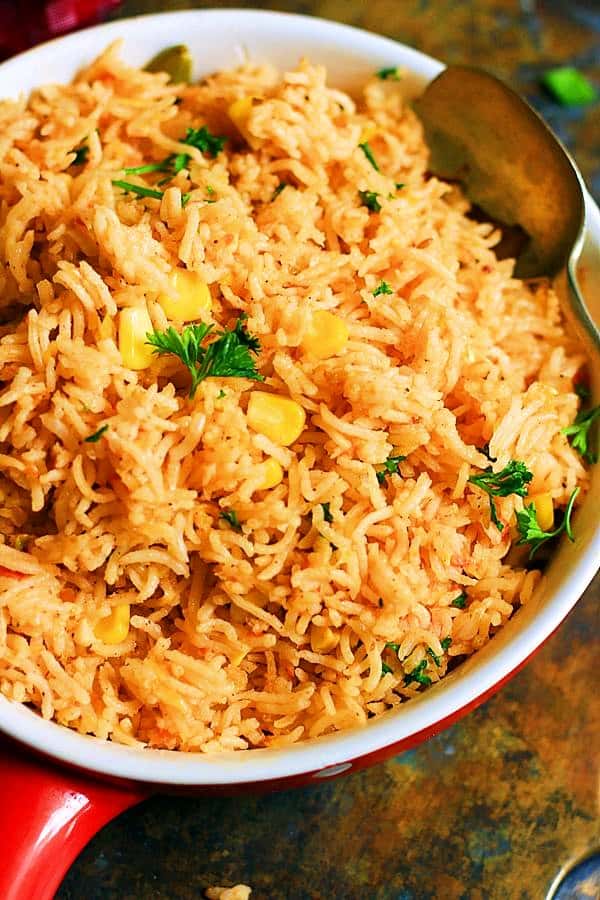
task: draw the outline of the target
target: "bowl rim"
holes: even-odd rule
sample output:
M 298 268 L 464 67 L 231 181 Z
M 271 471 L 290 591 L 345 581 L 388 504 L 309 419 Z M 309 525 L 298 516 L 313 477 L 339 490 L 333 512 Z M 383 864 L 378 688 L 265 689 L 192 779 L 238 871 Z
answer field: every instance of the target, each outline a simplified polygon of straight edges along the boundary
M 600 522 L 559 589 L 509 643 L 467 675 L 461 676 L 462 666 L 435 687 L 393 711 L 362 726 L 281 748 L 209 754 L 134 748 L 82 734 L 42 718 L 24 706 L 0 696 L 0 731 L 29 747 L 66 764 L 114 778 L 149 784 L 188 786 L 237 785 L 282 780 L 346 768 L 345 764 L 379 752 L 450 722 L 505 680 L 529 658 L 559 626 L 594 576 L 600 556 Z M 240 27 L 296 30 L 300 40 L 330 40 L 332 44 L 354 50 L 365 58 L 394 60 L 426 81 L 444 68 L 441 62 L 399 42 L 360 29 L 314 17 L 273 11 L 238 9 L 197 9 L 144 15 L 112 21 L 48 41 L 0 64 L 0 83 L 7 84 L 24 66 L 39 65 L 45 54 L 60 52 L 73 57 L 94 38 L 99 48 L 135 28 L 164 30 L 166 41 L 178 22 L 183 27 L 204 19 L 232 20 Z M 587 235 L 596 249 L 600 249 L 600 212 L 588 195 L 586 199 Z

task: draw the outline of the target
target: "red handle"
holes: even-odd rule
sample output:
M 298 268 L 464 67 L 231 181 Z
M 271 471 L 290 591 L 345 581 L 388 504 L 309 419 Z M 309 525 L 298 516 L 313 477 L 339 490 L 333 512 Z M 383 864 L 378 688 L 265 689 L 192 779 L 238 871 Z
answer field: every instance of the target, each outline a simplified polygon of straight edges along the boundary
M 131 789 L 125 790 L 91 780 L 78 773 L 64 772 L 43 760 L 38 761 L 18 745 L 2 741 L 0 745 L 0 899 L 5 900 L 51 900 L 73 860 L 96 832 L 116 815 L 144 799 L 146 794 Z

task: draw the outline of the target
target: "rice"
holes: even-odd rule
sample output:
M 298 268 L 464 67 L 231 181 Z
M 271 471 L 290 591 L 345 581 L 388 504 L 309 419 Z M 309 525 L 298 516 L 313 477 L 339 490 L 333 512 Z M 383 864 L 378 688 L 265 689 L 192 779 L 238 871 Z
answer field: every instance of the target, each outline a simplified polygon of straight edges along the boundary
M 514 514 L 524 503 L 516 494 L 495 499 L 502 531 L 491 520 L 488 496 L 467 480 L 474 472 L 522 459 L 533 474 L 528 495 L 549 494 L 557 510 L 588 476 L 562 431 L 579 409 L 573 381 L 586 360 L 563 326 L 557 296 L 545 280 L 527 283 L 512 278 L 513 261 L 496 259 L 497 228 L 468 217 L 469 205 L 456 189 L 428 175 L 423 135 L 397 84 L 373 79 L 357 101 L 327 86 L 324 68 L 304 62 L 286 75 L 255 64 L 217 74 L 194 86 L 169 85 L 166 76 L 127 67 L 112 46 L 69 86 L 48 85 L 25 99 L 0 103 L 0 521 L 0 691 L 72 729 L 131 745 L 208 752 L 285 745 L 365 723 L 439 681 L 453 665 L 482 647 L 531 596 L 542 575 L 514 551 Z M 157 299 L 176 266 L 194 271 L 210 288 L 213 322 L 228 329 L 242 312 L 262 347 L 257 363 L 264 385 L 242 378 L 206 378 L 190 401 L 185 370 L 173 357 L 159 356 L 142 371 L 125 367 L 118 345 L 118 318 L 126 308 L 146 309 L 157 331 L 171 324 Z M 257 389 L 292 398 L 306 412 L 306 427 L 290 448 L 252 430 L 246 416 L 249 394 Z M 112 185 L 126 169 L 186 151 L 191 158 L 157 198 L 135 198 Z M 323 360 L 301 349 L 315 310 L 331 310 L 350 330 L 345 348 Z M 203 125 L 229 140 L 214 158 L 179 142 L 187 128 Z M 130 625 L 118 643 L 100 641 L 97 624 L 125 605 Z M 243 140 L 226 113 L 231 101 L 254 96 Z M 280 485 L 259 491 L 258 466 L 271 456 L 285 469 Z M 358 191 L 376 193 L 381 211 L 365 207 Z M 86 145 L 87 161 L 74 166 L 73 150 Z M 397 472 L 384 473 L 385 460 L 400 456 Z M 242 528 L 233 528 L 220 514 L 233 510 Z M 361 148 L 366 136 L 380 172 Z M 84 440 L 108 424 L 96 442 Z

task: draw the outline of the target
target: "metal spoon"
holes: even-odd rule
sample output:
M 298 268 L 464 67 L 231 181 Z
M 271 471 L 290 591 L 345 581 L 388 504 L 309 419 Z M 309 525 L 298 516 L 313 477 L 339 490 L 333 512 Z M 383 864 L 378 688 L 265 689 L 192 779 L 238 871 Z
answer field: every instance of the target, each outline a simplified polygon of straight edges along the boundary
M 497 222 L 507 225 L 520 225 L 530 239 L 517 259 L 514 272 L 516 277 L 554 276 L 566 270 L 571 309 L 591 339 L 596 350 L 600 350 L 600 333 L 584 301 L 577 271 L 585 237 L 586 223 L 585 187 L 581 176 L 566 150 L 537 113 L 515 92 L 498 79 L 482 70 L 463 66 L 449 66 L 431 82 L 413 105 L 421 120 L 431 155 L 429 168 L 436 176 L 460 182 L 470 200 Z

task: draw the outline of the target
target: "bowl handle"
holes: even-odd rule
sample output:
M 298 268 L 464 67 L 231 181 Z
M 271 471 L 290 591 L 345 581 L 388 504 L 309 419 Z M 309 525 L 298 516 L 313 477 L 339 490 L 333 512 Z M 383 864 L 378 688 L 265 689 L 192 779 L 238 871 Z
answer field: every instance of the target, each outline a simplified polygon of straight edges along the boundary
M 143 800 L 148 795 L 138 788 L 123 789 L 95 781 L 77 772 L 63 771 L 44 759 L 34 758 L 23 748 L 0 737 L 0 899 L 5 900 L 52 900 L 67 870 L 80 851 L 96 832 L 119 813 Z

